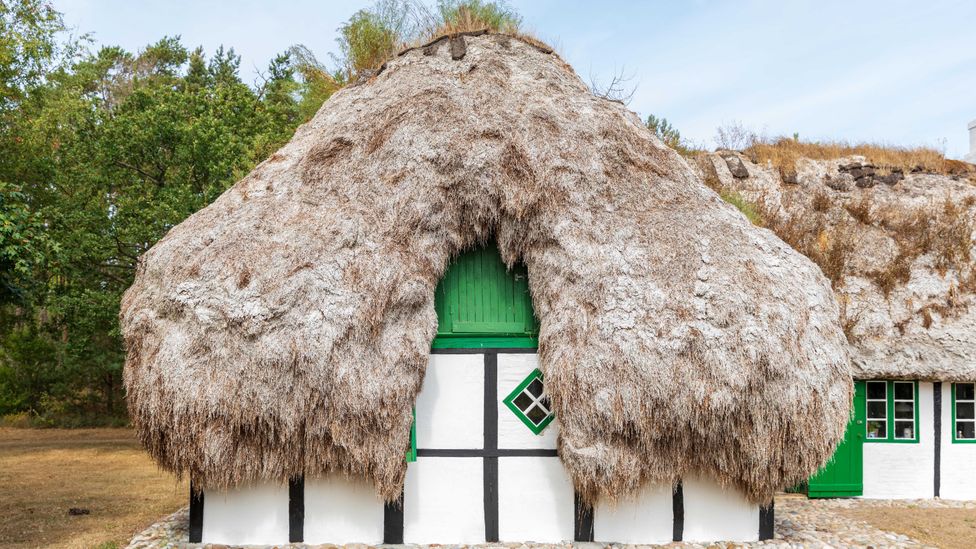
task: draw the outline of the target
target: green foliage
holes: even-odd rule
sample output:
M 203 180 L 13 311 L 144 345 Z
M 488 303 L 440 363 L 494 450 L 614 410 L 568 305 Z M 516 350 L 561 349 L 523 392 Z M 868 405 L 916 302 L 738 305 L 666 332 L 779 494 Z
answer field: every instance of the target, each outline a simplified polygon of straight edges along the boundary
M 415 24 L 413 4 L 406 0 L 380 0 L 369 8 L 358 11 L 344 24 L 338 29 L 339 33 L 338 42 L 341 56 L 339 60 L 347 80 L 355 80 L 360 74 L 378 69 L 386 60 L 394 56 L 413 35 Z
M 507 32 L 516 32 L 522 24 L 522 17 L 504 2 L 500 2 L 476 0 L 438 0 L 438 10 L 442 26 L 450 30 L 475 30 L 479 28 L 486 28 L 494 31 Z
M 681 146 L 681 136 L 679 131 L 670 124 L 666 118 L 659 118 L 651 114 L 646 119 L 645 125 L 652 131 L 668 146 L 676 149 Z
M 23 73 L 9 80 L 18 83 L 16 102 L 0 127 L 0 183 L 0 222 L 0 415 L 28 413 L 33 424 L 54 425 L 102 424 L 123 418 L 121 375 L 124 358 L 117 317 L 122 294 L 132 281 L 138 257 L 175 225 L 210 202 L 290 138 L 297 125 L 307 120 L 336 87 L 319 85 L 313 74 L 295 65 L 289 52 L 275 57 L 257 90 L 243 84 L 238 74 L 240 60 L 232 49 L 219 48 L 209 60 L 201 48 L 189 52 L 177 38 L 167 37 L 134 54 L 112 46 L 88 53 L 75 43 L 38 49 L 43 56 L 29 63 L 7 64 L 22 72 L 47 67 L 42 79 Z M 60 49 L 79 53 L 60 65 L 54 57 Z
M 23 305 L 28 301 L 27 295 L 36 282 L 32 276 L 39 266 L 54 255 L 56 247 L 48 237 L 40 220 L 30 212 L 23 193 L 0 181 L 0 306 L 11 304 Z
M 65 29 L 60 15 L 46 2 L 39 0 L 0 0 L 0 113 L 11 109 L 20 101 L 27 90 L 40 84 L 44 76 L 56 62 L 60 51 L 56 39 L 57 34 Z
M 742 213 L 743 213 L 752 224 L 758 226 L 765 226 L 765 222 L 757 206 L 740 195 L 738 192 L 724 190 L 720 192 L 721 198 L 738 209 Z

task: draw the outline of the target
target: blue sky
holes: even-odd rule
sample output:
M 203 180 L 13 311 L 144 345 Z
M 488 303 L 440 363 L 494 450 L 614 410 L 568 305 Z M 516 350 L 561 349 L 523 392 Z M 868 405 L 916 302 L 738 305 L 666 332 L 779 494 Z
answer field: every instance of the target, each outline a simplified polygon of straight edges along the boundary
M 734 121 L 771 135 L 799 133 L 804 139 L 835 139 L 932 146 L 958 158 L 968 150 L 967 122 L 976 118 L 976 0 L 945 1 L 775 1 L 771 0 L 650 2 L 535 0 L 509 2 L 523 14 L 527 28 L 554 46 L 587 82 L 593 77 L 604 80 L 623 70 L 637 87 L 629 107 L 643 115 L 651 113 L 668 118 L 687 138 L 711 148 L 717 126 Z M 203 45 L 210 53 L 221 44 L 234 47 L 242 57 L 242 76 L 250 82 L 275 54 L 296 43 L 305 44 L 324 60 L 335 47 L 336 28 L 367 1 L 277 1 L 241 0 L 232 2 L 171 0 L 52 0 L 77 33 L 91 32 L 98 44 L 119 45 L 134 51 L 165 35 L 181 35 L 186 46 Z

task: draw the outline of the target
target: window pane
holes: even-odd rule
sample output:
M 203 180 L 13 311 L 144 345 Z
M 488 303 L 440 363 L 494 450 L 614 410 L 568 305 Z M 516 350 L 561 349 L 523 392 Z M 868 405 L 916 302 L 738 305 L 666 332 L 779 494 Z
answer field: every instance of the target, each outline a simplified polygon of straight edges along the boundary
M 886 430 L 886 426 L 884 421 L 867 421 L 867 438 L 882 438 L 882 439 L 887 437 Z
M 974 403 L 956 403 L 956 415 L 957 419 L 972 419 L 976 418 L 974 415 Z
M 894 438 L 899 439 L 915 439 L 915 434 L 914 423 L 905 421 L 895 421 L 895 429 Z
M 882 401 L 876 401 L 874 402 L 867 402 L 867 418 L 872 419 L 886 419 L 886 402 Z
M 543 389 L 542 382 L 538 379 L 533 380 L 528 387 L 528 391 L 534 396 L 539 397 L 542 393 Z
M 551 403 L 548 397 L 543 397 L 538 403 L 538 405 L 542 406 L 547 412 L 551 412 L 552 408 Z
M 514 400 L 515 406 L 524 412 L 532 405 L 534 401 L 529 395 L 522 391 Z
M 895 419 L 914 419 L 914 402 L 895 402 L 894 406 L 895 414 Z
M 866 386 L 867 392 L 867 399 L 871 400 L 878 399 L 886 399 L 886 382 L 867 382 Z
M 956 400 L 974 400 L 974 387 L 976 387 L 976 384 L 968 383 L 961 383 L 955 385 L 956 389 Z
M 533 406 L 527 413 L 527 415 L 534 424 L 539 425 L 549 414 L 544 411 L 538 406 Z
M 956 426 L 956 439 L 976 439 L 976 422 L 968 421 L 957 421 Z
M 914 383 L 896 383 L 894 385 L 894 398 L 897 400 L 914 400 Z

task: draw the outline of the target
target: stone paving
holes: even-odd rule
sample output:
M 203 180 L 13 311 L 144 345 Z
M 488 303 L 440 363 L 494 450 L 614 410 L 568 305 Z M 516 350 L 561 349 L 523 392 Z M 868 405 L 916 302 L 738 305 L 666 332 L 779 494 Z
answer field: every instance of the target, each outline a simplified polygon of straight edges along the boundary
M 926 546 L 906 536 L 877 529 L 862 521 L 851 519 L 838 514 L 833 510 L 869 507 L 927 508 L 976 508 L 976 501 L 958 501 L 934 499 L 904 500 L 836 499 L 810 500 L 798 495 L 781 495 L 776 498 L 775 525 L 776 539 L 761 542 L 696 544 L 692 543 L 673 543 L 656 547 L 679 548 L 740 548 L 757 547 L 810 548 L 833 547 L 913 548 Z M 158 522 L 132 539 L 126 549 L 166 549 L 185 548 L 220 549 L 227 546 L 211 544 L 188 544 L 188 509 L 182 509 Z M 506 543 L 477 546 L 481 548 L 532 549 L 602 549 L 612 546 L 600 543 L 530 544 Z M 296 549 L 336 549 L 334 545 L 285 544 L 274 547 Z M 344 549 L 367 549 L 363 544 L 349 544 Z M 613 549 L 633 549 L 641 546 L 613 545 Z M 451 546 L 438 546 L 447 549 Z

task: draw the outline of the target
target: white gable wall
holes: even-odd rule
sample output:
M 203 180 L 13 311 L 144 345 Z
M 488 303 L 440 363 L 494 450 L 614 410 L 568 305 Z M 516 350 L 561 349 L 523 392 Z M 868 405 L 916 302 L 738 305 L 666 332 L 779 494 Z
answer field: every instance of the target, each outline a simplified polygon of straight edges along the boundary
M 485 354 L 438 353 L 431 355 L 424 384 L 416 404 L 418 460 L 408 465 L 403 504 L 404 543 L 425 544 L 473 544 L 485 542 L 485 472 L 488 459 L 497 461 L 498 536 L 501 542 L 559 543 L 573 540 L 575 527 L 575 493 L 565 467 L 555 455 L 558 418 L 537 436 L 502 402 L 539 365 L 536 353 L 499 353 L 496 357 L 497 451 L 485 446 Z M 304 542 L 315 544 L 381 544 L 384 533 L 384 504 L 366 481 L 336 476 L 306 479 L 304 487 Z M 268 484 L 205 494 L 203 541 L 209 543 L 242 544 L 280 544 L 288 541 L 288 486 Z M 691 541 L 748 541 L 758 539 L 759 509 L 735 493 L 721 490 L 712 481 L 684 480 L 684 539 Z M 636 498 L 611 504 L 600 501 L 593 512 L 594 537 L 598 541 L 642 544 L 671 542 L 674 533 L 671 486 L 646 487 Z M 519 452 L 530 455 L 508 455 L 504 452 Z
M 893 498 L 897 499 L 928 498 L 934 497 L 934 471 L 935 467 L 933 421 L 933 382 L 919 382 L 918 423 L 916 427 L 919 437 L 919 443 L 889 443 L 865 441 L 863 445 L 863 498 Z M 947 401 L 943 399 L 943 409 L 947 406 Z

